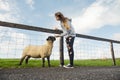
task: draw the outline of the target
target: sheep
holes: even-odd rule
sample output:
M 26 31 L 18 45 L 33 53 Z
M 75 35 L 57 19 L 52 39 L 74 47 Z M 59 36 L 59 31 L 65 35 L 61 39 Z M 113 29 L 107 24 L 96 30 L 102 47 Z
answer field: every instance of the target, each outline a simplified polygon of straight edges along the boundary
M 30 45 L 26 47 L 23 51 L 23 53 L 19 65 L 22 65 L 23 60 L 25 59 L 27 65 L 28 64 L 28 61 L 31 56 L 32 58 L 42 58 L 42 67 L 44 67 L 45 66 L 45 58 L 47 58 L 48 61 L 48 66 L 50 67 L 51 65 L 50 65 L 50 56 L 52 51 L 52 48 L 53 48 L 53 43 L 56 40 L 56 38 L 52 36 L 50 36 L 46 39 L 46 44 L 43 45 L 39 45 L 37 46 L 37 45 Z M 25 58 L 26 58 L 26 59 Z

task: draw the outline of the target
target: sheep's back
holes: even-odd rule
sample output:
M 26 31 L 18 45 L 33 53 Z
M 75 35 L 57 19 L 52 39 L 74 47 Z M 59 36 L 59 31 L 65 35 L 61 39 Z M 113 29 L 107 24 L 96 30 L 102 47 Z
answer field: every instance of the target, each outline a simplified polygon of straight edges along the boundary
M 24 49 L 24 53 L 25 53 L 29 56 L 36 58 L 42 57 L 49 56 L 50 52 L 49 54 L 50 50 L 49 52 L 49 47 L 45 45 L 38 46 L 30 45 L 32 46 L 28 46 Z

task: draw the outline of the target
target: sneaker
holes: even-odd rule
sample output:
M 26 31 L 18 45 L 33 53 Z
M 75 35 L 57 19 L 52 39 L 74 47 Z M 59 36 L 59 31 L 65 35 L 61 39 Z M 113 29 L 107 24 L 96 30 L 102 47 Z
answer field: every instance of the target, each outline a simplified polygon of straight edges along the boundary
M 59 65 L 59 67 L 65 67 L 65 65 Z
M 71 65 L 69 63 L 66 67 L 65 65 L 64 68 L 75 68 Z

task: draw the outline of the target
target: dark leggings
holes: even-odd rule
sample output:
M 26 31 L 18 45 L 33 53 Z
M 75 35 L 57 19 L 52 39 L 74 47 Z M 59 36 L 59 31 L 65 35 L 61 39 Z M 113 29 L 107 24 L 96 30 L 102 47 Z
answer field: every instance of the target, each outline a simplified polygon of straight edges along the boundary
M 70 36 L 66 38 L 66 42 L 68 51 L 70 63 L 70 65 L 72 65 L 73 67 L 74 63 L 73 64 L 74 56 L 74 51 L 73 47 L 74 39 L 75 37 Z

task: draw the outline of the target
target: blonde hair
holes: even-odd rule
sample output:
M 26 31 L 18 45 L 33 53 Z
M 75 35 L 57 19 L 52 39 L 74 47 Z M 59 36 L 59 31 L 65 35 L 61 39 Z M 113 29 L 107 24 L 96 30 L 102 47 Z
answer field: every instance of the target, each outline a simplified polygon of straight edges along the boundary
M 64 17 L 64 16 L 61 12 L 57 12 L 56 14 L 55 12 L 55 16 L 59 17 L 63 24 L 66 29 L 68 30 L 70 27 L 67 22 L 69 20 L 71 20 L 66 17 Z

